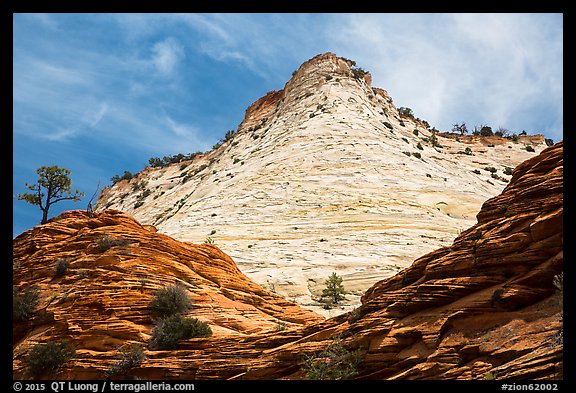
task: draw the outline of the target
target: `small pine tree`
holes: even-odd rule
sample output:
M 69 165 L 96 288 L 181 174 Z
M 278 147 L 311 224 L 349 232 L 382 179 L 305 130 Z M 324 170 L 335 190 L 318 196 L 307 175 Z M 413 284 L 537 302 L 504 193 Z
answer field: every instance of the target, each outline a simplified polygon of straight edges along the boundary
M 331 276 L 325 281 L 326 287 L 323 291 L 321 297 L 324 298 L 328 298 L 331 303 L 338 304 L 341 300 L 345 300 L 345 294 L 347 293 L 342 283 L 342 278 L 337 275 L 334 271 Z
M 67 169 L 56 166 L 43 166 L 37 169 L 38 179 L 37 183 L 31 184 L 25 183 L 25 186 L 33 193 L 22 193 L 17 195 L 17 200 L 23 200 L 30 204 L 39 206 L 43 214 L 41 220 L 41 224 L 45 224 L 48 220 L 48 213 L 51 206 L 56 203 L 65 200 L 71 200 L 77 203 L 84 194 L 84 193 L 77 190 L 72 191 L 71 187 L 72 181 L 70 177 L 71 172 Z

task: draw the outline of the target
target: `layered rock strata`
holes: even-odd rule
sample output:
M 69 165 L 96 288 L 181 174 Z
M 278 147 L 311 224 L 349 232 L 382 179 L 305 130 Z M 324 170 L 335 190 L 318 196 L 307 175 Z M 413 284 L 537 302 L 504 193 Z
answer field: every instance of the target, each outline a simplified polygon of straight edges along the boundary
M 270 92 L 250 106 L 234 137 L 215 150 L 199 155 L 193 160 L 160 168 L 147 168 L 130 181 L 121 181 L 104 191 L 97 204 L 99 211 L 109 208 L 121 210 L 179 240 L 201 243 L 209 238 L 235 260 L 241 270 L 254 281 L 328 317 L 359 306 L 362 293 L 377 281 L 407 267 L 418 257 L 439 247 L 449 245 L 459 232 L 476 223 L 475 216 L 485 200 L 500 193 L 509 180 L 512 168 L 546 148 L 543 136 L 522 136 L 516 141 L 498 137 L 458 136 L 432 132 L 425 121 L 400 114 L 386 90 L 370 87 L 371 75 L 359 73 L 348 60 L 327 52 L 305 62 L 281 90 Z M 349 294 L 343 308 L 324 310 L 317 300 L 327 278 L 333 271 L 340 275 Z
M 146 305 L 154 290 L 168 283 L 181 282 L 195 299 L 191 313 L 208 322 L 216 333 L 210 338 L 196 338 L 182 341 L 176 350 L 162 351 L 146 349 L 147 360 L 117 377 L 153 379 L 305 379 L 307 359 L 316 355 L 315 365 L 329 360 L 319 355 L 337 341 L 356 358 L 354 372 L 349 377 L 360 379 L 559 379 L 563 377 L 562 296 L 554 282 L 563 269 L 563 145 L 562 141 L 516 167 L 503 193 L 486 201 L 477 216 L 477 224 L 462 232 L 451 245 L 428 253 L 394 276 L 381 280 L 362 295 L 362 304 L 353 311 L 325 320 L 255 285 L 238 270 L 230 258 L 211 245 L 196 246 L 149 231 L 123 213 L 107 211 L 90 218 L 81 212 L 69 212 L 14 239 L 14 286 L 38 285 L 42 291 L 41 306 L 33 320 L 13 325 L 14 378 L 24 377 L 23 368 L 31 345 L 53 339 L 69 339 L 75 346 L 78 354 L 49 378 L 107 378 L 106 370 L 116 361 L 116 348 L 128 342 L 148 347 L 152 322 Z M 63 257 L 71 259 L 65 276 L 54 278 L 54 263 Z M 124 241 L 102 252 L 96 241 L 105 235 Z

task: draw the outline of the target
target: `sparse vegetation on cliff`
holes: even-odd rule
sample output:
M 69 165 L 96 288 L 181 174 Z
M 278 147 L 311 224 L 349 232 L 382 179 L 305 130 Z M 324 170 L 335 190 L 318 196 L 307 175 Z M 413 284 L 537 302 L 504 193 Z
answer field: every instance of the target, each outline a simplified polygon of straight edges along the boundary
M 175 314 L 160 320 L 153 330 L 151 343 L 150 344 L 151 349 L 175 349 L 179 341 L 192 338 L 203 337 L 209 337 L 213 334 L 210 326 L 206 323 L 201 321 L 196 318 L 185 318 L 178 314 Z
M 13 320 L 16 322 L 20 322 L 31 319 L 34 315 L 39 301 L 39 288 L 35 286 L 29 286 L 31 287 L 26 287 L 20 292 L 17 287 L 13 287 Z
M 52 341 L 41 344 L 37 344 L 31 348 L 26 359 L 27 371 L 28 374 L 33 377 L 37 377 L 47 372 L 51 372 L 56 370 L 70 359 L 75 356 L 75 348 L 67 341 L 60 341 L 58 342 Z
M 107 372 L 108 375 L 112 376 L 120 374 L 126 374 L 129 370 L 138 366 L 147 358 L 142 348 L 139 344 L 131 344 L 129 345 L 124 345 L 119 348 L 119 360 L 113 364 Z
M 408 116 L 410 117 L 414 117 L 414 114 L 412 109 L 408 107 L 399 107 L 398 110 L 399 114 L 402 115 Z
M 96 239 L 96 244 L 98 252 L 104 252 L 112 247 L 117 246 L 126 246 L 131 243 L 129 240 L 121 238 L 113 238 L 106 234 L 104 234 Z
M 124 173 L 122 177 L 115 175 L 110 179 L 114 185 L 115 184 L 121 180 L 125 180 L 129 181 L 135 176 L 129 171 L 124 171 Z
M 179 285 L 169 285 L 158 290 L 150 303 L 150 308 L 153 314 L 162 317 L 168 316 L 187 311 L 192 305 L 192 301 L 188 295 L 186 289 Z
M 358 351 L 351 351 L 346 348 L 339 337 L 336 337 L 325 350 L 313 354 L 305 357 L 305 362 L 302 369 L 305 374 L 307 379 L 314 380 L 342 380 L 349 379 L 358 374 L 357 367 L 361 361 L 361 357 Z

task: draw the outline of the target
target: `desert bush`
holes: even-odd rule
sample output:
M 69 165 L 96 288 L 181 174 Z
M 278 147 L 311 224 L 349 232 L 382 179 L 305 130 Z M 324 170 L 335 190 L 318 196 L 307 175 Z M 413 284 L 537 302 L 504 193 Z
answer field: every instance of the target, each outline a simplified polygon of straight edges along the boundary
M 162 316 L 162 317 L 184 312 L 192 306 L 192 302 L 185 288 L 179 285 L 168 285 L 158 290 L 149 305 L 151 310 L 154 315 Z
M 532 146 L 528 145 L 527 145 L 525 149 L 527 150 L 525 151 L 531 152 L 535 152 L 535 150 Z
M 413 156 L 419 159 L 421 159 L 421 154 L 419 152 L 415 152 L 411 154 L 413 155 Z
M 43 344 L 37 344 L 31 348 L 26 359 L 26 365 L 28 374 L 34 377 L 38 376 L 46 372 L 54 371 L 57 369 L 67 361 L 75 356 L 75 349 L 69 342 L 65 341 L 58 342 L 50 341 Z
M 338 380 L 349 379 L 357 374 L 357 367 L 361 360 L 360 354 L 356 351 L 352 352 L 346 348 L 344 346 L 339 338 L 335 338 L 329 346 L 324 350 L 305 357 L 305 362 L 303 368 L 307 379 L 314 380 Z
M 365 74 L 369 73 L 360 67 L 352 67 L 351 69 L 353 78 L 359 80 L 363 78 Z
M 497 169 L 493 167 L 485 167 L 484 170 L 487 171 L 491 172 L 492 173 L 496 173 L 497 171 Z
M 513 171 L 514 170 L 510 167 L 505 167 L 504 171 L 502 172 L 506 175 L 512 175 Z
M 117 246 L 126 246 L 131 243 L 129 240 L 120 238 L 111 238 L 109 235 L 105 234 L 96 239 L 97 250 L 100 252 L 104 252 L 112 247 Z
M 64 276 L 68 268 L 69 264 L 69 260 L 67 259 L 62 259 L 56 262 L 55 271 L 55 275 L 56 277 L 60 277 Z
M 39 288 L 35 286 L 26 287 L 22 291 L 18 291 L 17 287 L 13 287 L 13 318 L 14 322 L 20 322 L 28 320 L 34 316 L 39 300 Z
M 110 179 L 113 183 L 114 184 L 122 180 L 126 180 L 129 181 L 135 176 L 129 171 L 124 171 L 124 173 L 122 177 L 115 175 Z
M 398 110 L 399 114 L 408 116 L 413 117 L 414 117 L 414 114 L 412 109 L 408 107 L 399 107 Z
M 139 344 L 131 344 L 120 347 L 119 352 L 119 360 L 113 364 L 107 372 L 108 375 L 124 374 L 133 368 L 138 366 L 142 362 L 147 358 L 142 348 Z
M 431 134 L 431 136 L 429 138 L 430 143 L 435 147 L 442 148 L 442 147 L 438 141 L 438 139 L 436 135 L 435 134 Z
M 160 320 L 152 332 L 152 339 L 150 345 L 152 349 L 175 349 L 179 341 L 197 337 L 210 337 L 212 334 L 212 330 L 208 324 L 195 318 L 185 318 L 180 315 L 176 314 Z
M 493 136 L 494 134 L 491 127 L 489 126 L 483 125 L 485 126 L 481 126 L 481 128 L 479 132 L 479 135 L 484 136 Z

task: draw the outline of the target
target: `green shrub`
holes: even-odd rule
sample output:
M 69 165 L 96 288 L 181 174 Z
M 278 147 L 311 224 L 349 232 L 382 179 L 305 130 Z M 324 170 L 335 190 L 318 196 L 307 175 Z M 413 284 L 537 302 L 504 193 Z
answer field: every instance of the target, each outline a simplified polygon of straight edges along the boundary
M 97 246 L 97 250 L 100 252 L 104 252 L 112 247 L 117 246 L 126 246 L 131 243 L 129 240 L 120 238 L 111 238 L 109 235 L 105 234 L 97 238 L 95 242 Z
M 466 147 L 464 151 L 464 154 L 468 155 L 472 155 L 472 151 L 470 147 Z
M 505 167 L 504 171 L 503 171 L 505 175 L 512 175 L 513 171 L 514 170 L 510 167 Z
M 423 150 L 423 148 L 420 142 L 417 142 L 419 143 L 415 146 L 420 150 Z
M 421 159 L 421 154 L 419 152 L 415 152 L 411 154 L 413 155 L 413 156 L 419 159 Z
M 55 277 L 60 277 L 64 276 L 68 268 L 69 264 L 69 260 L 67 259 L 62 259 L 56 262 L 55 272 Z
M 152 349 L 161 349 L 159 350 L 175 349 L 179 341 L 197 337 L 209 337 L 212 335 L 212 331 L 208 323 L 202 322 L 195 318 L 185 318 L 180 315 L 176 314 L 163 319 L 157 324 L 152 333 L 152 339 L 150 345 Z
M 124 171 L 124 173 L 122 177 L 115 175 L 110 179 L 113 183 L 114 184 L 122 180 L 126 180 L 129 181 L 135 176 L 129 171 Z
M 109 370 L 107 370 L 107 374 L 110 375 L 124 374 L 133 368 L 138 366 L 138 365 L 147 358 L 142 348 L 139 344 L 123 345 L 119 350 L 119 360 L 111 366 Z
M 235 135 L 236 131 L 234 130 L 229 130 L 225 133 L 224 140 L 224 141 L 228 141 L 232 139 Z
M 493 136 L 494 134 L 491 127 L 489 126 L 482 126 L 479 132 L 479 135 L 484 136 Z
M 487 171 L 491 172 L 492 173 L 496 173 L 497 171 L 497 169 L 493 167 L 485 167 L 484 170 Z
M 365 74 L 369 73 L 360 67 L 354 67 L 352 68 L 351 69 L 353 78 L 359 80 L 363 78 Z
M 429 138 L 430 143 L 435 147 L 442 148 L 442 147 L 438 141 L 437 136 L 435 134 L 431 134 L 431 136 Z
M 411 117 L 414 117 L 414 114 L 412 109 L 407 107 L 399 107 L 398 110 L 399 114 L 404 115 Z
M 179 285 L 169 285 L 158 290 L 149 305 L 151 310 L 154 315 L 162 316 L 162 317 L 184 312 L 192 306 L 192 302 L 187 293 L 186 289 Z
M 349 379 L 357 374 L 357 367 L 361 360 L 360 354 L 356 351 L 352 352 L 346 349 L 339 338 L 335 338 L 331 344 L 323 351 L 305 357 L 305 362 L 303 368 L 307 379 L 314 380 L 338 380 Z
M 527 150 L 525 151 L 531 152 L 535 152 L 535 150 L 532 146 L 528 145 L 527 145 L 525 149 Z
M 413 132 L 414 135 L 417 136 L 419 135 L 419 133 L 418 129 L 414 129 Z
M 27 287 L 22 291 L 18 291 L 17 287 L 13 287 L 13 318 L 14 322 L 18 322 L 25 321 L 30 319 L 34 316 L 36 308 L 38 304 L 39 300 L 39 288 L 35 286 Z
M 38 344 L 32 347 L 28 354 L 26 361 L 27 371 L 29 375 L 35 377 L 47 372 L 55 371 L 57 369 L 67 361 L 75 356 L 75 349 L 69 342 L 65 341 L 58 342 L 50 341 L 43 344 Z

